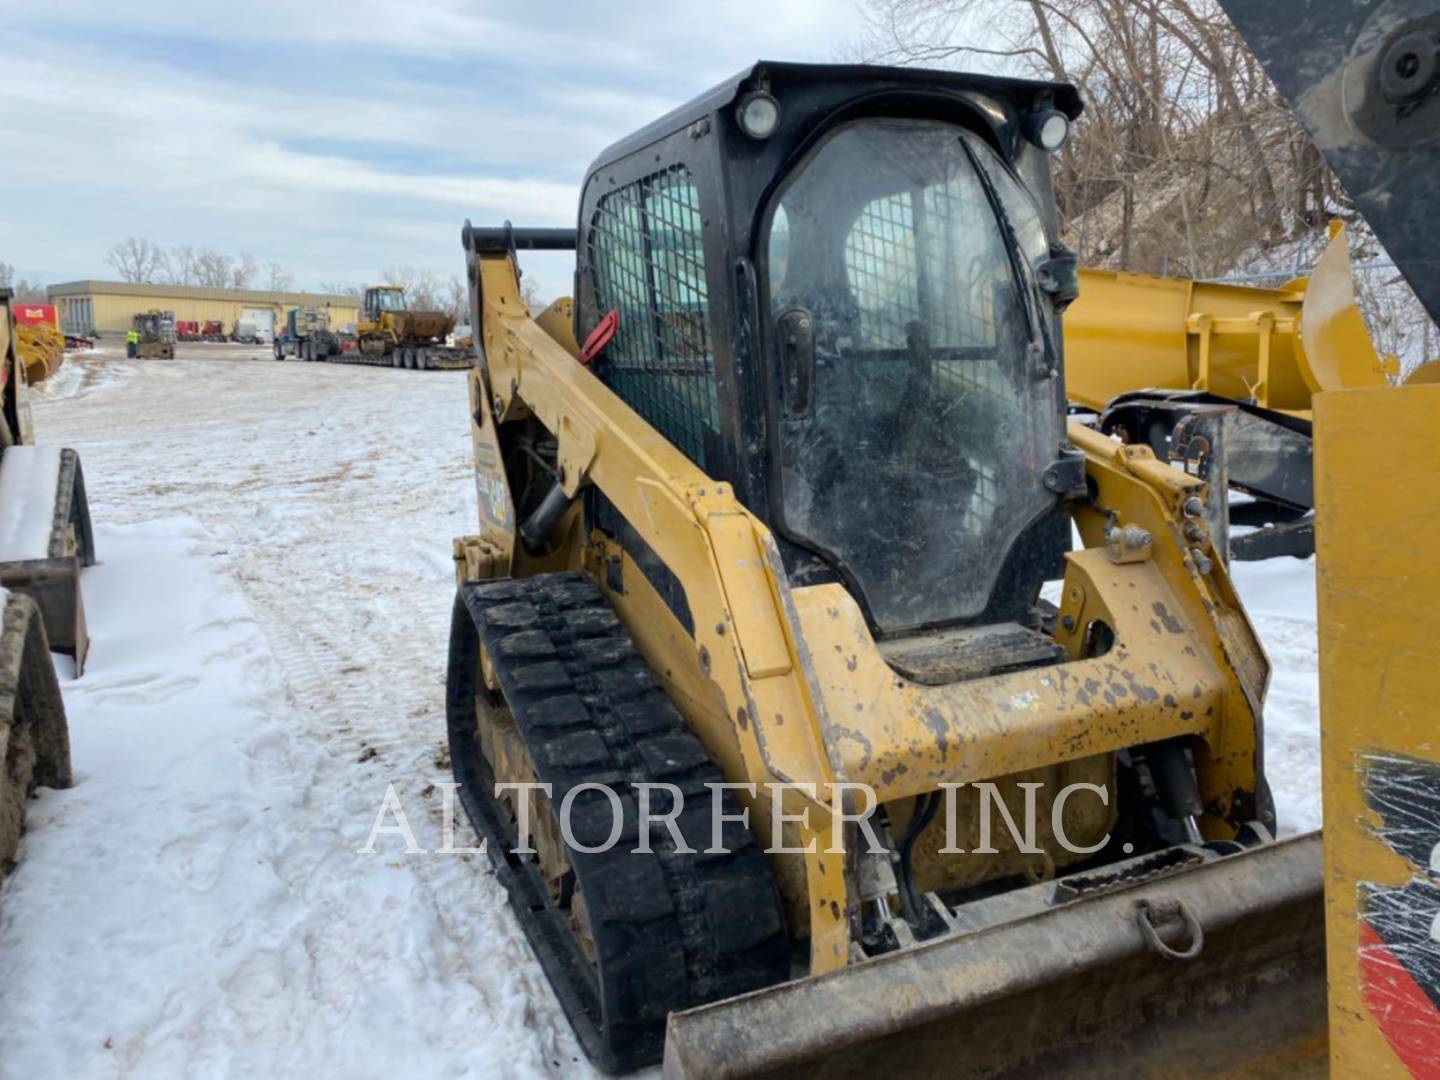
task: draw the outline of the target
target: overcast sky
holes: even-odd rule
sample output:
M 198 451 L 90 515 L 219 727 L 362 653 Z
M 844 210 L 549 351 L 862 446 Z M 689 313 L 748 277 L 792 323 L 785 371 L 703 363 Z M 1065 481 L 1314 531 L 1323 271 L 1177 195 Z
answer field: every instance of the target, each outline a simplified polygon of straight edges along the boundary
M 710 0 L 703 2 L 388 0 L 196 0 L 176 4 L 137 0 L 69 0 L 7 26 L 0 113 L 7 148 L 0 163 L 0 260 L 14 264 L 19 276 L 46 282 L 114 276 L 103 256 L 112 243 L 133 234 L 166 246 L 190 244 L 282 263 L 305 289 L 329 280 L 365 284 L 386 266 L 411 265 L 449 276 L 464 268 L 458 238 L 462 223 L 572 224 L 584 169 L 599 149 L 757 59 L 835 60 L 859 38 L 862 22 L 856 0 Z M 569 289 L 565 259 L 528 262 L 546 298 Z

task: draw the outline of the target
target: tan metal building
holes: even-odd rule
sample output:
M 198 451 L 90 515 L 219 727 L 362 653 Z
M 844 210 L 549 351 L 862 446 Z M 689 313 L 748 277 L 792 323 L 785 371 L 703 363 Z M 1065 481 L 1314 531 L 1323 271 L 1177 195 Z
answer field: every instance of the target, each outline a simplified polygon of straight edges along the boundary
M 297 307 L 330 308 L 331 326 L 340 331 L 358 320 L 358 300 L 351 296 L 312 293 L 210 288 L 156 283 L 129 283 L 86 280 L 52 285 L 47 288 L 48 301 L 58 307 L 63 333 L 112 335 L 130 330 L 134 314 L 156 309 L 173 313 L 176 323 L 219 321 L 228 335 L 240 320 L 269 332 L 283 330 L 288 311 Z

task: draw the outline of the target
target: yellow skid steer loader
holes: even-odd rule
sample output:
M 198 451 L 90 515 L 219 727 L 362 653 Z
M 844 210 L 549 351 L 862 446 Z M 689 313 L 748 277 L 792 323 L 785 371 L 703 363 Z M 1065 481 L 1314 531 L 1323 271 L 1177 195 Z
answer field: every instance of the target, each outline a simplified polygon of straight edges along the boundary
M 1263 765 L 1261 715 L 1270 669 L 1204 524 L 1205 483 L 1065 419 L 1061 313 L 1076 292 L 1075 257 L 1059 245 L 1049 161 L 1082 107 L 1072 86 L 935 71 L 762 62 L 604 151 L 586 176 L 576 230 L 464 227 L 478 363 L 468 376 L 481 531 L 458 540 L 447 696 L 450 749 L 462 799 L 586 1053 L 610 1072 L 663 1062 L 668 1076 L 762 1073 L 988 1075 L 1015 1070 L 1199 1072 L 1323 1063 L 1325 986 L 1318 840 L 1278 841 Z M 577 294 L 532 317 L 521 297 L 518 251 L 575 249 Z

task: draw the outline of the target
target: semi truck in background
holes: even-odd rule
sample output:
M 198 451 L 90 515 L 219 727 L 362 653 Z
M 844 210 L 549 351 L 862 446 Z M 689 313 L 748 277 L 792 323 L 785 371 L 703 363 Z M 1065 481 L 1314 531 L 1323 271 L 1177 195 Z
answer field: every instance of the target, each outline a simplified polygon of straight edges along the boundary
M 25 364 L 17 350 L 15 315 L 9 289 L 0 289 L 0 608 L 0 831 L 0 876 L 11 867 L 23 829 L 27 801 L 37 785 L 63 789 L 72 783 L 67 721 L 51 650 L 72 656 L 76 676 L 82 673 L 89 646 L 79 582 L 81 569 L 94 564 L 94 543 L 80 460 L 74 450 L 33 443 Z
M 274 339 L 274 358 L 281 361 L 290 355 L 306 361 L 327 360 L 342 353 L 341 338 L 332 327 L 330 310 L 313 307 L 292 308 L 288 313 L 284 331 Z

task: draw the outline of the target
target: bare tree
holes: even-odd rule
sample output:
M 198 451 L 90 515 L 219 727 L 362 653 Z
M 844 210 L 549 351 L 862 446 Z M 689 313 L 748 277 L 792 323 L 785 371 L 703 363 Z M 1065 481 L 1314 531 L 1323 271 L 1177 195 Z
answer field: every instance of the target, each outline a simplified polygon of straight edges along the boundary
M 0 288 L 10 288 L 16 300 L 25 303 L 42 303 L 47 301 L 46 289 L 42 283 L 18 276 L 13 265 L 6 262 L 0 262 Z
M 259 263 L 253 255 L 243 252 L 238 258 L 230 261 L 229 278 L 229 287 L 239 289 L 249 288 L 256 279 L 259 271 Z
M 547 306 L 532 278 L 522 277 L 520 284 L 521 298 L 531 314 L 540 314 Z
M 1086 106 L 1074 136 L 1059 152 L 1055 170 L 1061 219 L 1084 262 L 1138 270 L 1211 275 L 1228 270 L 1242 254 L 1292 240 L 1315 228 L 1327 214 L 1348 205 L 1323 164 L 1215 0 L 866 0 L 869 30 L 864 46 L 867 57 L 892 62 L 966 66 L 1073 82 Z
M 197 251 L 193 245 L 178 245 L 170 249 L 168 260 L 171 283 L 191 286 L 200 284 L 197 263 Z
M 199 248 L 194 251 L 191 269 L 193 284 L 208 288 L 231 288 L 231 271 L 232 259 L 210 248 Z
M 461 276 L 452 273 L 438 292 L 438 308 L 452 315 L 458 324 L 465 324 L 470 322 L 469 297 L 468 285 Z
M 384 283 L 400 286 L 404 289 L 409 307 L 416 310 L 446 310 L 443 295 L 444 287 L 439 277 L 432 271 L 406 266 L 387 268 L 381 272 Z
M 318 285 L 318 289 L 321 293 L 330 295 L 352 297 L 358 299 L 363 295 L 363 287 L 351 283 L 350 282 L 322 282 Z
M 294 274 L 278 262 L 273 261 L 266 263 L 266 290 L 284 292 L 293 288 L 294 282 Z
M 106 261 L 120 276 L 123 281 L 135 283 L 151 283 L 161 280 L 168 272 L 168 262 L 165 251 L 147 239 L 132 236 L 112 246 L 107 253 Z

